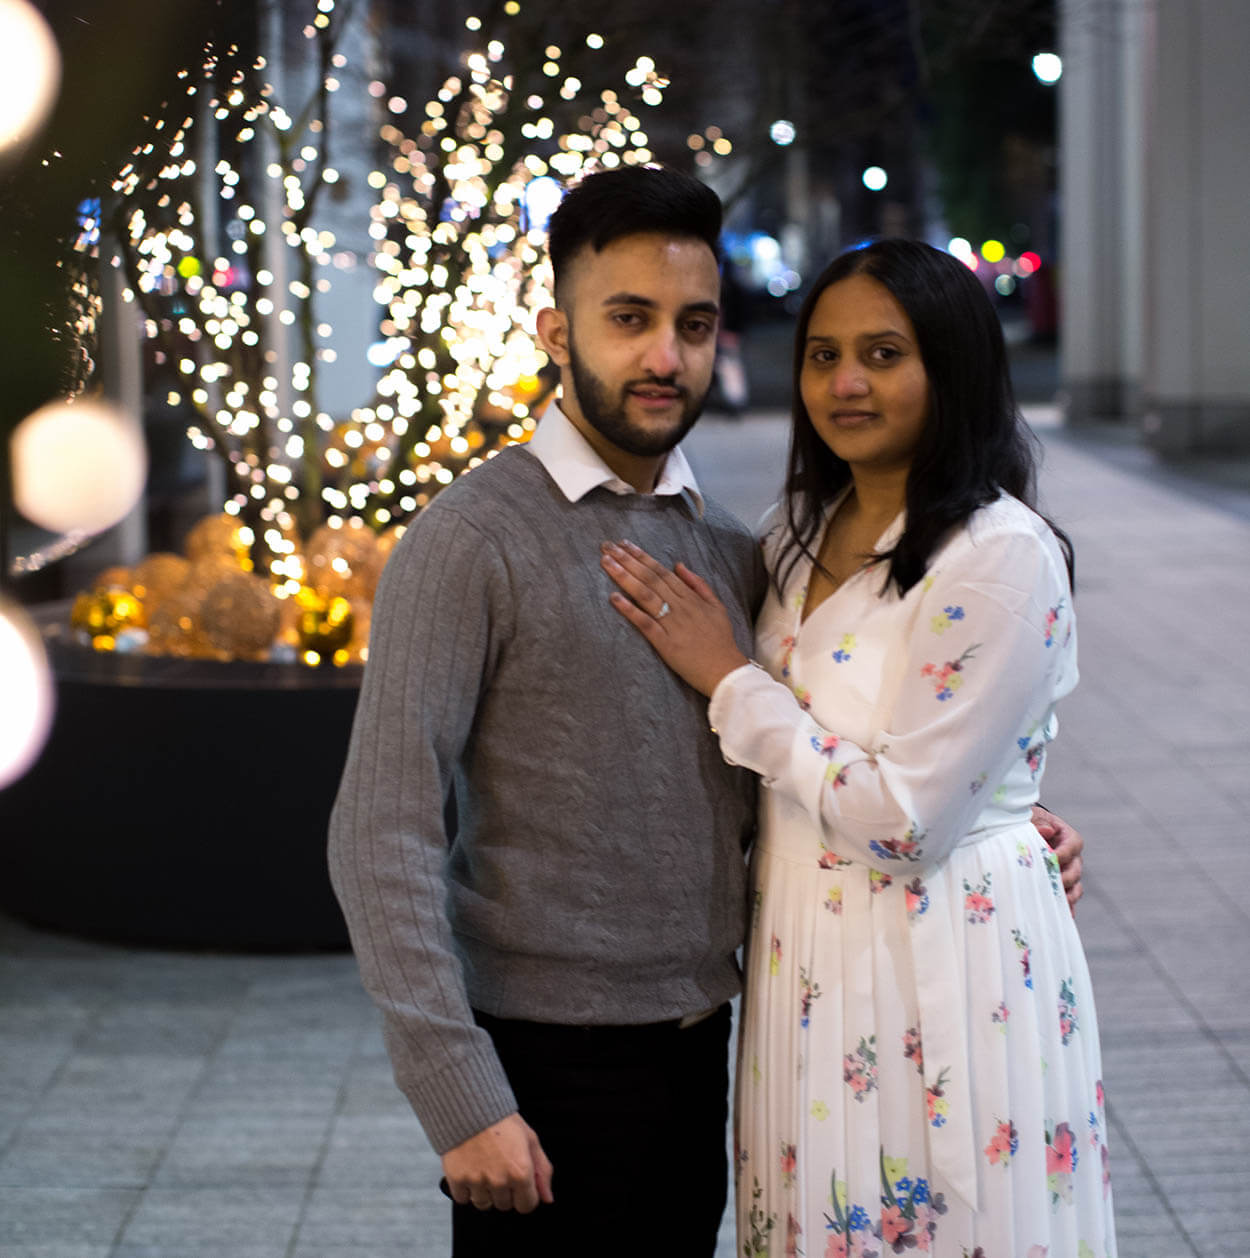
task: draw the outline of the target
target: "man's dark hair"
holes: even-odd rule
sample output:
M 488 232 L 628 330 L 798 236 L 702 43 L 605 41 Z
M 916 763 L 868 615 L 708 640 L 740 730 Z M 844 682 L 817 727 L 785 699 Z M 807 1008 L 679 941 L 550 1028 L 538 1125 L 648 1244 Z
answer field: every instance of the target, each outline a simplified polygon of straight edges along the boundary
M 620 238 L 645 232 L 701 240 L 717 256 L 723 211 L 718 196 L 698 179 L 670 168 L 633 166 L 593 173 L 574 186 L 551 217 L 548 231 L 548 246 L 553 269 L 556 301 L 559 305 L 562 284 L 571 260 L 587 244 L 597 253 Z

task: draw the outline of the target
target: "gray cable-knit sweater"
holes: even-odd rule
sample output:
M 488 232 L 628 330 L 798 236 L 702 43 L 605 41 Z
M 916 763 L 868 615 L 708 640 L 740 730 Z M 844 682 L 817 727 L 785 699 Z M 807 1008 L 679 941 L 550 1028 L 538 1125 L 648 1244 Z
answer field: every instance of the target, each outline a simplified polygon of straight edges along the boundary
M 744 853 L 755 824 L 755 779 L 725 763 L 707 723 L 706 701 L 674 676 L 607 600 L 612 585 L 599 566 L 601 540 L 628 538 L 669 564 L 682 559 L 709 581 L 730 609 L 740 647 L 749 654 L 753 614 L 763 591 L 763 570 L 752 536 L 736 519 L 709 501 L 701 519 L 688 496 L 617 495 L 601 487 L 570 504 L 532 453 L 513 447 L 450 486 L 420 515 L 387 564 L 374 608 L 370 652 L 343 779 L 330 826 L 330 869 L 366 987 L 381 1009 L 395 1078 L 440 1154 L 517 1108 L 489 1037 L 474 1025 L 470 1006 L 496 1016 L 568 1024 L 642 1024 L 696 1013 L 733 996 L 739 984 L 734 953 L 742 939 L 745 913 Z M 456 833 L 446 833 L 443 805 L 454 787 L 458 816 Z

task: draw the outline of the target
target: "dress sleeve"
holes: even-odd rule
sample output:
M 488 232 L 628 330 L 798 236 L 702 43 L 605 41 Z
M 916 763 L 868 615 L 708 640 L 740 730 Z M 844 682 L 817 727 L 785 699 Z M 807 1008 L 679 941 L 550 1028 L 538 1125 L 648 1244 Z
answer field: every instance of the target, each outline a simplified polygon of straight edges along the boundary
M 330 822 L 329 859 L 332 882 L 346 918 L 364 985 L 383 1014 L 385 1041 L 396 1079 L 440 1154 L 513 1112 L 517 1104 L 489 1037 L 473 1020 L 447 914 L 445 802 L 479 702 L 509 631 L 512 600 L 506 567 L 491 542 L 452 510 L 432 510 L 420 516 L 388 561 L 375 601 L 370 647 L 343 777 Z
M 1002 531 L 972 543 L 966 536 L 949 560 L 940 560 L 924 581 L 895 700 L 867 747 L 838 736 L 836 712 L 821 712 L 822 722 L 802 707 L 791 690 L 758 667 L 744 666 L 724 678 L 712 697 L 708 715 L 727 759 L 760 773 L 765 786 L 797 803 L 820 829 L 828 846 L 839 855 L 887 872 L 897 872 L 900 860 L 926 866 L 944 860 L 984 807 L 981 786 L 1001 783 L 1016 760 L 1039 754 L 1033 734 L 1048 723 L 1053 698 L 1070 682 L 1073 622 L 1066 575 L 1055 551 L 1030 531 Z

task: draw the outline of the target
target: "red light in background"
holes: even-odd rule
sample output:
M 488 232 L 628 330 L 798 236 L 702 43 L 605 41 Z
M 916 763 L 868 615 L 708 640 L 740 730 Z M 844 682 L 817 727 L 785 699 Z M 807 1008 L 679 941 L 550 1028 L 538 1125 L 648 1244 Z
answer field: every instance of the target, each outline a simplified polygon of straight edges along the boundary
M 1031 251 L 1027 251 L 1020 255 L 1019 262 L 1019 269 L 1022 274 L 1031 274 L 1040 268 L 1042 261 L 1041 256 Z

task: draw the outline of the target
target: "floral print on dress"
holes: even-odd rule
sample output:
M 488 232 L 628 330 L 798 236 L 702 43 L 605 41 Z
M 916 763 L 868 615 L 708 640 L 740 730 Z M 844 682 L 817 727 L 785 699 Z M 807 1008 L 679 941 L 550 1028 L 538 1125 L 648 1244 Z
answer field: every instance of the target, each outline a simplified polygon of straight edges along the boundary
M 748 1218 L 749 1234 L 743 1243 L 743 1258 L 768 1258 L 770 1251 L 769 1237 L 776 1225 L 778 1215 L 766 1213 L 760 1202 L 764 1193 L 757 1176 L 753 1180 L 752 1203 Z
M 996 911 L 993 900 L 990 895 L 991 873 L 987 871 L 975 886 L 966 879 L 962 880 L 965 893 L 964 905 L 967 921 L 972 924 L 987 924 Z
M 856 645 L 856 638 L 854 634 L 849 633 L 843 635 L 839 648 L 832 652 L 832 659 L 839 664 L 850 662 L 853 658 L 852 653 Z
M 912 1249 L 931 1252 L 936 1235 L 938 1218 L 947 1212 L 943 1193 L 931 1193 L 928 1181 L 922 1175 L 914 1178 L 907 1175 L 907 1159 L 886 1158 L 883 1154 L 880 1160 L 882 1189 L 880 1222 L 873 1227 L 873 1233 L 891 1253 L 899 1254 Z
M 999 1028 L 1004 1036 L 1007 1032 L 1007 1025 L 1010 1015 L 1010 1011 L 1006 1001 L 1001 1001 L 991 1014 L 991 1022 L 999 1026 Z
M 1017 949 L 1022 969 L 1024 985 L 1027 989 L 1033 989 L 1033 982 L 1031 972 L 1031 955 L 1029 943 L 1018 928 L 1012 928 L 1011 935 Z
M 1058 1001 L 1058 1011 L 1061 1041 L 1064 1046 L 1069 1045 L 1072 1035 L 1080 1028 L 1076 1010 L 1076 999 L 1073 987 L 1073 979 L 1069 977 L 1061 982 Z
M 788 680 L 791 675 L 791 661 L 796 642 L 795 635 L 786 635 L 781 641 L 783 652 L 780 671 L 781 678 Z
M 970 794 L 975 795 L 979 793 L 985 786 L 988 776 L 986 772 L 982 771 L 969 785 Z
M 999 1165 L 1006 1167 L 1018 1150 L 1019 1138 L 1014 1122 L 1009 1121 L 998 1121 L 993 1137 L 983 1151 L 990 1165 Z
M 893 884 L 893 876 L 883 873 L 874 869 L 869 869 L 869 878 L 870 892 L 875 895 L 879 894 Z
M 1025 840 L 1021 839 L 1017 843 L 1016 849 L 1017 853 L 1017 864 L 1025 868 L 1033 868 L 1033 851 L 1031 845 Z
M 1052 1208 L 1057 1208 L 1060 1202 L 1072 1203 L 1072 1175 L 1079 1161 L 1079 1155 L 1070 1125 L 1064 1121 L 1055 1127 L 1053 1134 L 1049 1131 L 1045 1132 L 1047 1184 L 1051 1197 Z
M 1052 892 L 1058 897 L 1062 897 L 1064 893 L 1062 883 L 1062 878 L 1058 859 L 1053 850 L 1046 846 L 1043 853 L 1043 860 L 1051 885 Z
M 926 1087 L 927 1118 L 931 1126 L 938 1129 L 946 1124 L 949 1111 L 949 1103 L 944 1094 L 944 1085 L 949 1081 L 950 1067 L 944 1067 L 939 1073 L 934 1083 Z
M 830 887 L 823 902 L 824 909 L 836 915 L 841 915 L 843 907 L 843 891 L 841 886 Z
M 851 1089 L 856 1101 L 863 1102 L 878 1086 L 878 1067 L 876 1049 L 876 1036 L 861 1037 L 856 1052 L 844 1055 L 843 1076 L 844 1081 Z
M 836 1170 L 831 1177 L 830 1201 L 832 1212 L 824 1214 L 825 1226 L 828 1237 L 822 1258 L 879 1258 L 879 1250 L 870 1242 L 874 1240 L 869 1213 L 860 1204 L 848 1205 L 847 1184 L 836 1179 Z
M 807 969 L 801 966 L 799 970 L 800 988 L 800 1027 L 806 1030 L 809 1025 L 812 1002 L 820 997 L 821 991 L 819 984 L 813 982 Z
M 782 948 L 780 939 L 774 934 L 771 939 L 770 950 L 770 958 L 769 967 L 771 976 L 776 977 L 779 973 L 782 954 Z
M 908 829 L 901 839 L 892 838 L 884 841 L 872 840 L 869 844 L 870 852 L 885 860 L 902 860 L 915 861 L 921 859 L 920 843 L 926 836 L 925 832 L 917 833 L 916 823 L 912 822 Z
M 923 1057 L 921 1033 L 918 1027 L 910 1027 L 903 1033 L 903 1054 L 905 1059 L 913 1062 L 918 1073 L 923 1074 Z
M 1017 744 L 1024 753 L 1024 758 L 1032 776 L 1035 781 L 1044 764 L 1045 756 L 1045 739 L 1040 739 L 1035 743 L 1030 742 L 1030 735 L 1017 739 Z
M 930 624 L 931 630 L 934 634 L 941 635 L 954 623 L 965 618 L 963 606 L 946 606 L 941 614 L 932 618 Z
M 925 664 L 921 670 L 921 675 L 932 678 L 936 697 L 940 703 L 950 699 L 962 685 L 963 679 L 961 675 L 966 661 L 972 658 L 981 644 L 977 643 L 965 650 L 957 660 L 948 661 L 940 666 L 932 663 Z
M 851 865 L 852 861 L 841 856 L 828 847 L 822 836 L 819 840 L 821 852 L 817 862 L 819 868 L 830 869 L 845 867 Z
M 797 1148 L 794 1143 L 782 1141 L 780 1148 L 779 1168 L 783 1185 L 787 1190 L 794 1186 L 797 1163 Z
M 1045 637 L 1044 644 L 1046 648 L 1050 648 L 1054 643 L 1056 626 L 1061 612 L 1065 606 L 1066 600 L 1061 599 L 1057 605 L 1049 609 L 1046 615 Z
M 909 920 L 914 921 L 921 917 L 929 909 L 930 901 L 927 887 L 918 875 L 905 888 L 906 908 Z

